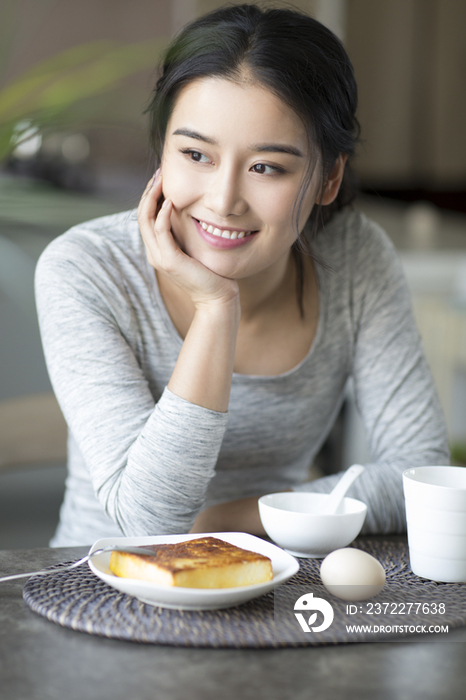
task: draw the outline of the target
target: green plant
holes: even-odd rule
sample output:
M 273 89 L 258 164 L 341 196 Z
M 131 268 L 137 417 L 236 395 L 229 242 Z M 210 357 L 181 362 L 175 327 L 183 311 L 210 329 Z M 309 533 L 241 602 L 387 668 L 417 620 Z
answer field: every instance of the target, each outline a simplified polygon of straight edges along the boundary
M 466 443 L 455 443 L 450 446 L 451 458 L 451 463 L 457 465 L 466 466 Z
M 6 158 L 18 144 L 30 137 L 31 129 L 41 132 L 64 128 L 73 123 L 73 108 L 91 98 L 114 89 L 126 78 L 150 66 L 156 65 L 159 52 L 166 43 L 164 39 L 155 39 L 149 42 L 121 45 L 112 42 L 100 41 L 77 46 L 69 49 L 41 62 L 10 83 L 0 88 L 0 161 Z

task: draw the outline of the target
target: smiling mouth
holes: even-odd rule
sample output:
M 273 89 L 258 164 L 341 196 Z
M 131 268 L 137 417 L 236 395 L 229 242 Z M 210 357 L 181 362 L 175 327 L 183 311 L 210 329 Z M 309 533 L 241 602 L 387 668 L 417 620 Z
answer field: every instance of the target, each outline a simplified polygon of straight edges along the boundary
M 231 230 L 233 229 L 221 229 L 200 220 L 196 219 L 203 230 L 204 230 L 212 235 L 222 238 L 231 239 L 231 240 L 240 239 L 251 235 L 257 231 Z

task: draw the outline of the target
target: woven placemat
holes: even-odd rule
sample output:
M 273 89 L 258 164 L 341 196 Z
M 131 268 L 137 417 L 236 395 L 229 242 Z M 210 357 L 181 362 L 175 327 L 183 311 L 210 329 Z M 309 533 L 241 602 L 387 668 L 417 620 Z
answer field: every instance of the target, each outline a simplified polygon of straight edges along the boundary
M 441 584 L 423 580 L 413 574 L 410 568 L 407 545 L 402 542 L 361 539 L 353 545 L 375 556 L 384 566 L 387 578 L 385 587 L 377 597 L 348 607 L 348 603 L 334 597 L 323 587 L 320 577 L 320 560 L 300 559 L 300 570 L 290 581 L 268 594 L 237 607 L 214 611 L 180 611 L 151 606 L 112 588 L 93 574 L 86 564 L 71 571 L 57 571 L 45 577 L 33 577 L 27 581 L 23 591 L 24 600 L 33 611 L 64 627 L 109 638 L 153 644 L 194 647 L 265 648 L 269 647 L 310 646 L 361 642 L 387 641 L 428 634 L 447 638 L 448 634 L 439 630 L 440 625 L 451 629 L 466 625 L 466 584 Z M 294 602 L 302 595 L 309 592 L 329 602 L 334 610 L 334 618 L 330 626 L 323 632 L 303 632 L 293 612 Z

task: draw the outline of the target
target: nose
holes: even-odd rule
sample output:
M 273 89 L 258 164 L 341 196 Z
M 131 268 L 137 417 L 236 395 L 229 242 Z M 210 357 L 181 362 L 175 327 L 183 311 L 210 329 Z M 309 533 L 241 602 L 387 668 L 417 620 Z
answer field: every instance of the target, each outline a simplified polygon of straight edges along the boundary
M 241 216 L 246 212 L 248 205 L 244 195 L 240 174 L 233 164 L 223 164 L 217 167 L 210 180 L 208 189 L 205 195 L 205 202 L 207 207 L 219 217 L 226 219 L 233 216 Z

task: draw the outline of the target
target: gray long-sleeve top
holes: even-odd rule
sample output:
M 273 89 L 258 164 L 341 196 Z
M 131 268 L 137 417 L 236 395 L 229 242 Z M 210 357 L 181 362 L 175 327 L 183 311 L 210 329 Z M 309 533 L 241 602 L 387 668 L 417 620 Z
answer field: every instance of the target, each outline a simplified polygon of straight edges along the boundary
M 45 354 L 53 387 L 69 427 L 69 453 L 67 487 L 54 546 L 88 544 L 103 536 L 187 533 L 200 510 L 212 504 L 289 488 L 329 492 L 339 476 L 334 475 L 305 484 L 310 464 L 330 431 L 342 403 L 348 378 L 353 377 L 357 404 L 365 424 L 372 461 L 348 493 L 368 504 L 365 532 L 402 532 L 405 522 L 401 472 L 411 465 L 448 464 L 447 434 L 439 403 L 412 315 L 407 287 L 394 248 L 379 227 L 357 212 L 341 212 L 313 241 L 313 250 L 327 265 L 317 267 L 320 303 L 318 327 L 310 352 L 296 368 L 277 376 L 234 375 L 228 413 L 218 413 L 187 402 L 166 389 L 182 343 L 160 296 L 155 273 L 147 261 L 134 210 L 78 225 L 51 243 L 38 262 L 36 277 L 37 304 Z

